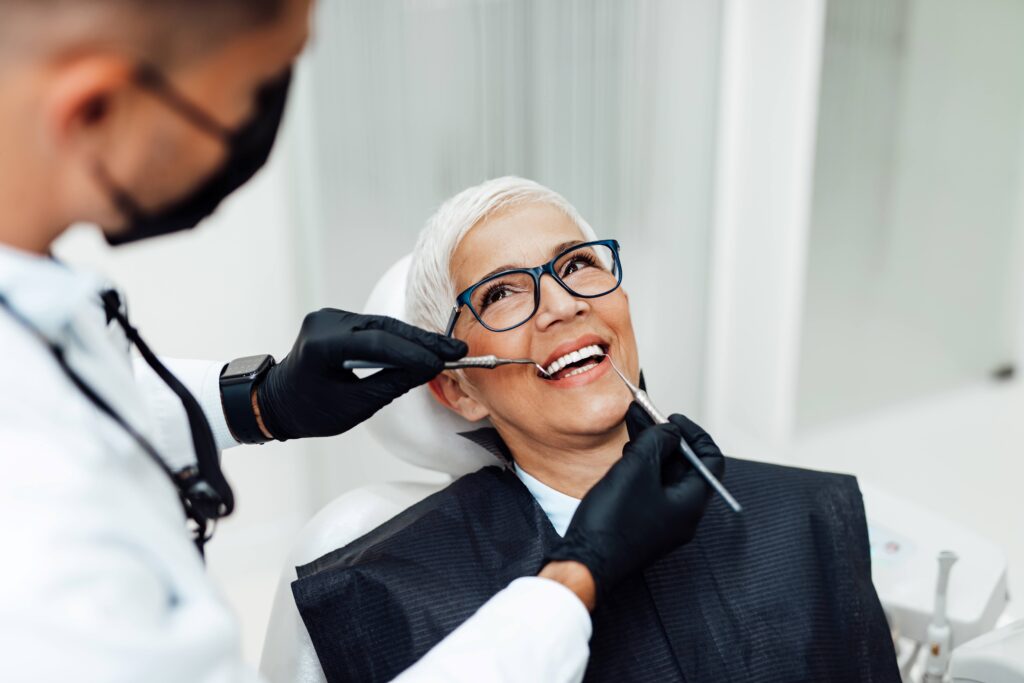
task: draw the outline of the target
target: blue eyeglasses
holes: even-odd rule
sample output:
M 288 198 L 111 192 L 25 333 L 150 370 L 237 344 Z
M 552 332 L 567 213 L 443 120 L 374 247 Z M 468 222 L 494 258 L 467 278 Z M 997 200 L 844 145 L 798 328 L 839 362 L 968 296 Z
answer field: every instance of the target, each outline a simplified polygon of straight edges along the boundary
M 611 293 L 621 285 L 622 273 L 618 242 L 614 240 L 600 240 L 573 245 L 561 252 L 546 264 L 532 268 L 511 269 L 488 276 L 459 294 L 447 327 L 446 336 L 451 336 L 463 306 L 468 307 L 479 322 L 487 329 L 494 332 L 505 332 L 523 325 L 533 317 L 540 306 L 540 279 L 545 274 L 550 275 L 561 287 L 574 296 L 582 298 L 597 298 Z

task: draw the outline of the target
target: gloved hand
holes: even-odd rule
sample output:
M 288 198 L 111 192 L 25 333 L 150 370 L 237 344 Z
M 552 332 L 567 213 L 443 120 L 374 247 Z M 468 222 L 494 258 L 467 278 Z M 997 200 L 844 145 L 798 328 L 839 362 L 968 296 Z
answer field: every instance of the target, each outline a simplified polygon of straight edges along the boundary
M 270 433 L 278 440 L 336 435 L 346 431 L 367 419 L 396 398 L 433 378 L 443 370 L 444 362 L 463 358 L 469 349 L 464 342 L 432 333 L 388 317 L 357 314 L 334 309 L 322 309 L 306 317 L 294 346 L 286 358 L 270 370 L 257 389 L 257 398 L 262 419 Z M 365 360 L 397 365 L 402 369 L 386 369 L 361 379 L 341 366 L 345 360 Z
M 725 463 L 721 452 L 708 434 L 684 416 L 676 414 L 669 417 L 671 424 L 655 425 L 635 401 L 627 411 L 626 421 L 630 436 L 622 457 L 582 500 L 560 545 L 546 559 L 550 561 L 577 561 L 588 568 L 595 582 L 599 599 L 626 577 L 647 567 L 672 550 L 692 540 L 711 494 L 711 489 L 685 458 L 679 446 L 679 437 L 684 437 L 711 472 L 721 479 Z

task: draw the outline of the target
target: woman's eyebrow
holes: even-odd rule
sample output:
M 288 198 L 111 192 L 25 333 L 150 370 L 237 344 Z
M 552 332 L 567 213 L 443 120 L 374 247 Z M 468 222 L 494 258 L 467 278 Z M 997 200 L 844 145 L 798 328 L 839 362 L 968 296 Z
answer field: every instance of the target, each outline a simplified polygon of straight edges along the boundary
M 567 249 L 584 243 L 584 241 L 578 239 L 564 242 L 554 247 L 551 251 L 551 256 L 553 257 Z
M 505 271 L 518 269 L 524 266 L 509 264 L 504 264 L 493 269 L 486 274 L 480 277 L 478 281 L 485 280 L 497 274 Z M 584 240 L 570 240 L 557 245 L 549 251 L 552 257 L 571 247 L 584 243 Z

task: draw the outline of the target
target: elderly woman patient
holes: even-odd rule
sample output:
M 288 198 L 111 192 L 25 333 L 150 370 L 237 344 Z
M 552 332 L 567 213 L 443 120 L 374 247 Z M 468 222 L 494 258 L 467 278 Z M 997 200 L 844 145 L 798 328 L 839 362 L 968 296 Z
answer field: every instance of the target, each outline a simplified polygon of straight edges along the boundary
M 387 681 L 416 660 L 514 578 L 534 574 L 566 529 L 580 499 L 621 456 L 632 432 L 645 428 L 611 362 L 636 383 L 641 371 L 617 241 L 599 238 L 576 210 L 557 194 L 531 181 L 504 177 L 467 190 L 446 202 L 427 224 L 416 247 L 407 290 L 408 317 L 414 324 L 466 340 L 471 354 L 536 359 L 551 376 L 529 366 L 451 371 L 429 385 L 437 402 L 482 427 L 464 435 L 497 455 L 496 465 L 465 476 L 356 541 L 301 569 L 292 590 L 328 680 Z M 717 497 L 711 500 L 693 540 L 598 598 L 586 681 L 761 681 L 770 682 L 900 681 L 890 634 L 871 579 L 866 523 L 859 490 L 852 477 L 726 458 L 724 483 L 745 507 L 736 515 Z M 714 449 L 712 440 L 698 427 L 687 422 L 686 439 Z

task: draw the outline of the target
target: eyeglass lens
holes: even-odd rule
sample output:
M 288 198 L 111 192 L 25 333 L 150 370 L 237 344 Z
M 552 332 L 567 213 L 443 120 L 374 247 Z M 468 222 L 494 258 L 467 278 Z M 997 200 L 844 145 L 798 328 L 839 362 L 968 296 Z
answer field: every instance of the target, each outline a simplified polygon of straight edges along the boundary
M 473 292 L 470 303 L 479 319 L 492 330 L 501 331 L 514 327 L 528 320 L 535 313 L 537 298 L 535 291 L 536 283 L 532 275 L 526 272 L 511 272 L 499 276 L 482 284 Z M 613 249 L 604 245 L 586 245 L 572 250 L 558 257 L 553 267 L 558 279 L 572 294 L 585 297 L 601 296 L 614 290 L 618 286 L 619 280 Z

